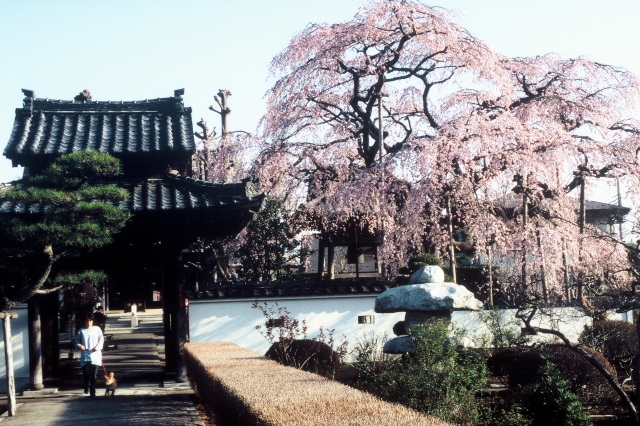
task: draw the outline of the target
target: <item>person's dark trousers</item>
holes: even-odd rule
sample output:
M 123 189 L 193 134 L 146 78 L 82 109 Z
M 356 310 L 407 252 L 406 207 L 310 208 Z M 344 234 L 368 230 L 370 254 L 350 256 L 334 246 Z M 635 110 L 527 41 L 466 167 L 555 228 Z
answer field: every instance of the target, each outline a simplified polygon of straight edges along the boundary
M 88 363 L 82 366 L 84 390 L 87 394 L 89 390 L 91 396 L 94 397 L 96 396 L 96 381 L 97 371 L 99 366 Z

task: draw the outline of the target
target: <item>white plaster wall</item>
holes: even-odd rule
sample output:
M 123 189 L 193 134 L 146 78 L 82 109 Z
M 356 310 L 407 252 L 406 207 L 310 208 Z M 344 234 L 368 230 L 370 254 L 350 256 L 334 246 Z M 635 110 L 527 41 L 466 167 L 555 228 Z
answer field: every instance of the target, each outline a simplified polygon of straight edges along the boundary
M 532 327 L 553 329 L 562 332 L 570 341 L 577 341 L 585 326 L 593 324 L 591 318 L 583 315 L 578 309 L 571 307 L 565 307 L 545 310 L 544 314 L 539 314 L 534 317 L 531 323 Z M 466 343 L 470 346 L 483 346 L 483 343 L 490 341 L 490 330 L 486 323 L 482 320 L 481 316 L 489 311 L 477 312 L 459 311 L 452 314 L 452 321 L 458 329 L 462 331 Z M 499 314 L 501 323 L 518 332 L 523 325 L 515 316 L 517 309 L 499 309 L 492 312 Z M 555 336 L 541 333 L 530 337 L 531 344 L 554 340 Z
M 373 311 L 376 295 L 360 295 L 356 296 L 340 296 L 297 298 L 272 298 L 260 300 L 286 307 L 291 312 L 291 316 L 299 320 L 305 319 L 309 328 L 308 338 L 312 338 L 316 336 L 321 325 L 326 329 L 335 329 L 334 335 L 338 340 L 343 334 L 347 337 L 350 351 L 359 339 L 372 332 L 381 335 L 386 333 L 389 338 L 395 337 L 392 330 L 395 323 L 404 319 L 404 312 L 384 314 L 378 314 Z M 261 354 L 267 351 L 269 344 L 255 327 L 259 325 L 264 326 L 265 320 L 260 311 L 251 307 L 253 300 L 248 299 L 224 300 L 190 301 L 189 308 L 190 339 L 194 342 L 205 341 L 231 341 L 245 348 Z M 576 308 L 557 308 L 535 318 L 532 326 L 557 329 L 563 333 L 571 340 L 575 341 L 586 325 L 591 324 L 590 318 L 582 316 Z M 454 312 L 452 318 L 455 328 L 462 332 L 467 346 L 479 346 L 488 341 L 489 330 L 478 312 Z M 514 319 L 515 310 L 497 310 L 504 323 L 508 323 Z M 375 324 L 358 324 L 358 315 L 375 315 Z M 553 340 L 553 336 L 540 334 L 531 338 L 532 343 Z M 522 324 L 514 324 L 514 328 L 518 331 Z
M 28 310 L 26 305 L 17 307 L 17 308 L 11 311 L 12 314 L 18 314 L 18 318 L 11 320 L 11 328 L 13 352 L 14 374 L 16 381 L 16 387 L 19 391 L 29 384 L 29 352 L 28 329 Z M 7 389 L 6 382 L 6 368 L 5 355 L 4 332 L 4 327 L 0 325 L 0 392 L 6 393 Z M 3 320 L 0 320 L 1 324 Z
M 286 307 L 290 312 L 292 317 L 300 321 L 305 319 L 308 326 L 308 338 L 316 337 L 321 325 L 325 330 L 335 329 L 334 336 L 338 341 L 344 334 L 347 338 L 351 350 L 359 338 L 370 332 L 387 333 L 389 337 L 393 337 L 392 327 L 396 322 L 404 319 L 404 313 L 384 314 L 376 314 L 373 309 L 376 295 L 360 295 L 354 296 L 313 297 L 305 298 L 271 298 L 260 300 Z M 189 301 L 189 320 L 190 340 L 194 342 L 205 341 L 229 341 L 263 355 L 268 349 L 270 345 L 255 327 L 265 324 L 265 318 L 259 310 L 251 307 L 253 300 L 249 299 L 227 300 Z M 375 324 L 358 324 L 358 315 L 375 315 Z

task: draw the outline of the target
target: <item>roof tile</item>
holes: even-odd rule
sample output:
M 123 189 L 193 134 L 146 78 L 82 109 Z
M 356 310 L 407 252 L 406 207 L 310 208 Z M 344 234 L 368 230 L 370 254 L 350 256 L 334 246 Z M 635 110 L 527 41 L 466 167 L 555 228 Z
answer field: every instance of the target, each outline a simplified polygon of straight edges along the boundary
M 56 155 L 91 149 L 113 154 L 124 153 L 144 153 L 168 151 L 195 152 L 195 147 L 190 108 L 185 108 L 181 97 L 170 97 L 153 100 L 114 103 L 91 101 L 79 102 L 71 101 L 25 98 L 24 107 L 16 109 L 15 121 L 9 141 L 4 151 L 6 157 L 13 160 L 45 154 Z
M 241 183 L 225 184 L 214 184 L 177 176 L 166 175 L 162 178 L 156 179 L 121 179 L 115 182 L 104 182 L 115 184 L 128 190 L 130 194 L 128 200 L 122 203 L 119 207 L 126 211 L 134 213 L 156 211 L 181 211 L 201 209 L 216 209 L 228 207 L 259 205 L 264 195 L 257 192 L 257 188 L 252 181 L 247 180 Z M 37 214 L 43 212 L 44 206 L 38 204 L 26 205 L 2 200 L 2 192 L 8 189 L 10 184 L 0 188 L 0 214 L 21 214 L 27 212 Z

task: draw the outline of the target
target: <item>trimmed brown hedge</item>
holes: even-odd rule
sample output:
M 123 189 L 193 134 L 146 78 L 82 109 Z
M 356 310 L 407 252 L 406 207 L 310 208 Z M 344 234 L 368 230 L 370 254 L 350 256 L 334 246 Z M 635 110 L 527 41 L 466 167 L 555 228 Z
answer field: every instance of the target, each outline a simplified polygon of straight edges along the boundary
M 409 409 L 400 405 L 385 402 L 369 394 L 317 375 L 283 365 L 228 342 L 198 342 L 185 344 L 185 359 L 190 380 L 204 405 L 218 417 L 222 424 L 267 425 L 317 425 L 321 424 L 342 425 L 410 425 L 443 426 L 449 424 L 441 420 Z

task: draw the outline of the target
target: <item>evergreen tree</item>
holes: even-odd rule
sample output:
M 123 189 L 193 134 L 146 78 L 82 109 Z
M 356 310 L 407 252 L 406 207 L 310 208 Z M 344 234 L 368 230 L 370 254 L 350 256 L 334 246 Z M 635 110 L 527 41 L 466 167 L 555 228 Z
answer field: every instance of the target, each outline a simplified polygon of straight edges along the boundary
M 128 191 L 109 183 L 109 178 L 118 176 L 121 172 L 121 162 L 108 154 L 91 151 L 84 151 L 61 156 L 41 173 L 21 180 L 0 194 L 0 234 L 3 250 L 0 256 L 0 311 L 5 311 L 27 300 L 35 294 L 55 291 L 60 287 L 48 282 L 53 264 L 62 258 L 76 256 L 106 245 L 112 241 L 112 236 L 123 228 L 130 215 L 118 207 L 128 196 Z
M 284 200 L 280 198 L 269 197 L 264 200 L 263 206 L 257 217 L 248 224 L 246 238 L 238 251 L 238 255 L 243 267 L 246 278 L 258 280 L 266 280 L 283 278 L 290 274 L 286 269 L 287 263 L 295 259 L 300 259 L 305 253 L 300 248 L 300 242 L 295 239 L 295 233 L 290 224 L 290 213 L 285 206 Z

